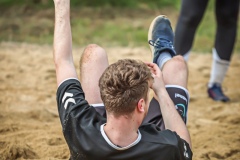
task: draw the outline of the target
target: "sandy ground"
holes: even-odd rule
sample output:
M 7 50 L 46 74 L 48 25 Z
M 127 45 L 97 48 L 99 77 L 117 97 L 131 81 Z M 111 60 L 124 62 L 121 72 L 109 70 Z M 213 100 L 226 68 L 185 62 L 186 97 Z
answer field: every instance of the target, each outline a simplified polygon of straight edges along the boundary
M 52 47 L 26 44 L 22 43 L 1 43 L 0 46 L 0 139 L 0 159 L 61 159 L 69 159 L 69 152 L 62 133 L 55 100 L 56 88 L 56 84 L 55 71 L 52 56 Z M 199 54 L 193 53 L 190 58 L 189 65 L 189 88 L 191 99 L 189 109 L 188 127 L 191 134 L 193 147 L 194 159 L 199 160 L 212 159 L 227 159 L 235 160 L 240 159 L 240 82 L 240 54 L 233 55 L 232 61 L 223 86 L 225 93 L 230 96 L 232 101 L 228 103 L 215 102 L 208 98 L 206 91 L 206 87 L 209 77 L 211 62 L 211 54 Z M 150 52 L 148 48 L 106 48 L 109 55 L 110 64 L 118 59 L 123 58 L 134 58 L 146 61 L 150 60 Z M 78 67 L 78 60 L 84 48 L 76 47 L 73 50 L 76 67 Z

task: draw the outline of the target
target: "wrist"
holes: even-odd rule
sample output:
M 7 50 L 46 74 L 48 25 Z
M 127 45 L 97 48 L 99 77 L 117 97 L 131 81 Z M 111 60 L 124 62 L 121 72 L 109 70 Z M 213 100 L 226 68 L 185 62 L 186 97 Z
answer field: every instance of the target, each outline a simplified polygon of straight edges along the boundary
M 70 6 L 65 4 L 66 5 L 58 4 L 56 5 L 55 6 L 55 16 L 56 20 L 61 22 L 63 20 L 67 18 L 70 18 Z
M 68 0 L 56 0 L 54 1 L 55 11 L 65 12 L 68 11 L 69 13 L 70 9 L 70 1 Z
M 154 89 L 155 94 L 159 97 L 161 97 L 167 93 L 166 88 L 164 87 L 160 88 L 159 88 L 155 90 Z

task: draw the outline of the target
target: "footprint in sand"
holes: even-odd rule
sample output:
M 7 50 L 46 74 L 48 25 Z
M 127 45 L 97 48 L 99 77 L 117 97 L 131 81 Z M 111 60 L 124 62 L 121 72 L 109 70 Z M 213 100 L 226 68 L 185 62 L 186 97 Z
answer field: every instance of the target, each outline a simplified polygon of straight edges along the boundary
M 208 159 L 227 159 L 231 157 L 235 157 L 236 154 L 239 154 L 240 150 L 240 149 L 232 149 L 228 152 L 224 153 L 210 152 L 206 153 L 201 156 L 201 158 Z
M 56 73 L 55 70 L 51 69 L 48 69 L 46 72 L 46 74 L 45 79 L 48 80 L 54 79 L 54 81 L 56 77 Z
M 47 145 L 54 146 L 65 144 L 65 141 L 62 139 L 64 138 L 56 137 L 54 138 L 49 139 L 47 143 L 49 144 Z
M 207 78 L 209 77 L 210 71 L 210 67 L 208 66 L 203 66 L 197 69 L 201 74 L 203 76 Z
M 12 159 L 10 160 L 17 159 L 36 159 L 40 157 L 35 153 L 31 147 L 26 144 L 25 144 L 7 143 L 2 142 L 3 145 L 4 143 L 4 153 L 7 153 L 1 156 L 4 156 L 0 158 L 7 159 Z

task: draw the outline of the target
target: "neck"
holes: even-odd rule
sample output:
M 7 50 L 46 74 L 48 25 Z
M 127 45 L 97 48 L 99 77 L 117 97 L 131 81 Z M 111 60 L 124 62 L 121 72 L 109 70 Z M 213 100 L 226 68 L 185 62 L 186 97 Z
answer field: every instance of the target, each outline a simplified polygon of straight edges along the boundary
M 129 145 L 134 142 L 137 138 L 138 136 L 137 132 L 140 125 L 136 119 L 135 120 L 134 116 L 128 116 L 124 115 L 117 117 L 114 116 L 110 114 L 111 115 L 107 115 L 107 122 L 105 126 L 104 125 L 104 130 L 106 134 L 112 143 L 119 146 L 124 147 Z

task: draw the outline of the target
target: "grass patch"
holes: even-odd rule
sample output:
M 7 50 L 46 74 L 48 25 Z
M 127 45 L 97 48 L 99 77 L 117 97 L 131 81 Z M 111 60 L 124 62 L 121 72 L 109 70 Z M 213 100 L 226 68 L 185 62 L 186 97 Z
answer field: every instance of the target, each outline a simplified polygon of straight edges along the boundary
M 118 0 L 120 1 L 112 0 L 90 0 L 92 1 L 86 0 L 80 0 L 82 1 L 76 0 L 71 0 L 70 2 L 72 7 L 76 7 L 74 6 L 81 7 L 115 7 L 134 8 L 139 8 L 139 6 L 146 5 L 151 8 L 162 8 L 171 6 L 175 7 L 179 6 L 179 3 L 181 3 L 177 0 L 170 0 L 172 1 L 166 0 L 157 1 L 153 0 L 148 0 L 147 2 L 144 0 Z M 22 0 L 18 1 L 14 0 L 1 0 L 0 2 L 0 6 L 2 7 L 21 6 L 27 5 L 35 8 L 48 8 L 53 6 L 53 1 L 51 0 Z
M 75 44 L 80 45 L 85 45 L 91 43 L 95 43 L 106 46 L 133 46 L 142 45 L 147 42 L 147 36 L 146 32 L 147 28 L 146 28 L 142 25 L 143 21 L 142 21 L 138 24 L 134 23 L 129 19 L 116 18 L 116 19 L 97 20 L 93 21 L 91 19 L 87 18 L 82 19 L 74 18 L 76 19 L 72 19 L 72 26 L 76 26 L 72 28 L 73 36 L 73 40 Z
M 74 45 L 84 46 L 90 43 L 96 43 L 105 46 L 148 46 L 147 39 L 147 33 L 149 25 L 154 16 L 160 14 L 164 14 L 170 16 L 174 29 L 179 11 L 180 1 L 162 1 L 154 6 L 153 4 L 155 4 L 153 0 L 149 0 L 147 5 L 144 0 L 139 0 L 138 8 L 135 6 L 132 8 L 127 5 L 129 7 L 113 7 L 109 5 L 105 5 L 104 7 L 86 7 L 76 7 L 73 3 L 79 3 L 79 1 L 71 1 L 73 4 L 71 11 L 71 19 L 73 42 Z M 47 1 L 41 5 L 46 7 L 41 10 L 41 6 L 35 7 L 34 0 L 29 4 L 26 5 L 19 1 L 20 6 L 12 6 L 8 0 L 4 0 L 0 2 L 0 6 L 5 1 L 5 6 L 10 6 L 12 7 L 7 7 L 1 10 L 2 14 L 0 18 L 0 41 L 11 41 L 47 44 L 52 44 L 53 40 L 54 22 L 54 13 L 53 2 Z M 214 2 L 210 1 L 208 8 L 196 33 L 195 39 L 193 47 L 193 51 L 210 53 L 214 43 L 216 23 L 215 24 Z M 240 53 L 240 33 L 238 32 L 234 51 Z M 172 6 L 167 8 L 166 6 Z

